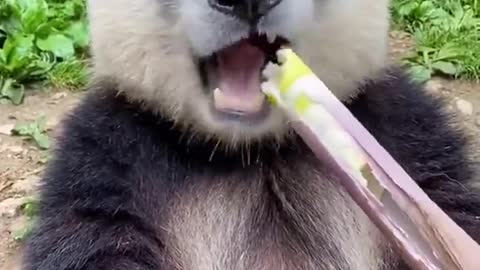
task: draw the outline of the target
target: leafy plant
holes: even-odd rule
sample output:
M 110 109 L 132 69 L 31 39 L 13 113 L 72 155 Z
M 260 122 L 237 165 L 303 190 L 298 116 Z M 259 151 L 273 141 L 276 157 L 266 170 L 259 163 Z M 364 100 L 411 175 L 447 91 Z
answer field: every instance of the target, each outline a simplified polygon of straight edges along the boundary
M 13 233 L 13 236 L 14 240 L 19 241 L 24 241 L 31 234 L 33 226 L 35 223 L 38 212 L 38 201 L 32 198 L 28 200 L 21 206 L 21 212 L 27 217 L 26 224 L 21 228 L 17 230 Z
M 456 78 L 480 79 L 480 29 L 480 0 L 474 0 L 394 0 L 392 7 L 392 13 L 396 26 L 413 34 L 417 46 L 414 54 L 405 58 L 405 62 L 412 67 L 412 72 L 421 80 L 426 80 L 435 75 L 444 75 Z
M 22 124 L 18 124 L 13 128 L 12 133 L 13 135 L 20 136 L 24 137 L 26 139 L 33 140 L 40 149 L 49 149 L 50 145 L 50 141 L 48 136 L 46 133 L 46 117 L 42 116 L 35 121 L 31 123 Z
M 51 73 L 57 70 L 57 66 L 67 63 L 85 63 L 78 60 L 86 57 L 87 47 L 89 42 L 87 25 L 85 18 L 85 0 L 3 0 L 0 4 L 0 99 L 6 99 L 15 104 L 22 103 L 25 92 L 25 85 L 34 82 L 42 81 L 52 78 Z M 82 76 L 78 76 L 78 82 L 71 83 L 75 78 L 69 75 L 66 79 L 68 85 L 79 85 L 83 83 Z M 57 82 L 62 80 L 62 77 L 55 76 Z M 86 67 L 76 69 L 81 70 Z

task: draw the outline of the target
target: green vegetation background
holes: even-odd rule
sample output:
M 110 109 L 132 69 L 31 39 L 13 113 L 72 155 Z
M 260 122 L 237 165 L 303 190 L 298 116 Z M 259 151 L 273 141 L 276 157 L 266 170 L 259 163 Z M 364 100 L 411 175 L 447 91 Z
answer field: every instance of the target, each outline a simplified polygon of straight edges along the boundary
M 56 88 L 81 89 L 86 82 L 88 67 L 88 48 L 89 40 L 85 0 L 0 0 L 0 103 L 22 104 L 26 89 L 38 88 L 43 89 Z M 471 80 L 480 80 L 480 0 L 393 0 L 391 7 L 392 11 L 392 27 L 412 34 L 416 44 L 415 53 L 405 57 L 404 61 L 419 80 L 426 80 L 435 75 L 442 75 Z

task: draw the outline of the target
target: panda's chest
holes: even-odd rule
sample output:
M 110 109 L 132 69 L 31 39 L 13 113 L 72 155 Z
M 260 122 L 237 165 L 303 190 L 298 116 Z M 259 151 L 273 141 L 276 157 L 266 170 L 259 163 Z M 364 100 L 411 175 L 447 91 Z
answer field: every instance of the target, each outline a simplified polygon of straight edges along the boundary
M 355 269 L 374 269 L 372 262 L 378 260 L 376 252 L 378 248 L 373 241 L 375 234 L 367 220 L 356 210 L 352 210 L 350 202 L 330 181 L 321 181 L 319 174 L 318 178 L 290 179 L 241 179 L 237 181 L 217 179 L 213 181 L 201 181 L 178 193 L 171 205 L 168 221 L 165 229 L 167 241 L 166 245 L 177 268 L 183 270 L 230 270 L 322 269 L 349 269 L 353 263 Z M 365 254 L 359 253 L 362 249 L 366 250 Z

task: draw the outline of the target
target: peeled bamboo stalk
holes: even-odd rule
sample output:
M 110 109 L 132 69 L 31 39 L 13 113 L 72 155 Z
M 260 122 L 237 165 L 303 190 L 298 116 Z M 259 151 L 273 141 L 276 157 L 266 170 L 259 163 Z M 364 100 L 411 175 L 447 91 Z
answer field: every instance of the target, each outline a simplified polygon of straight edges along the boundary
M 289 116 L 294 129 L 318 158 L 338 174 L 341 184 L 354 200 L 399 251 L 412 269 L 425 270 L 471 270 L 480 269 L 479 258 L 480 246 L 472 239 L 431 200 L 403 169 L 297 55 L 289 48 L 277 51 L 278 64 L 269 63 L 262 74 L 268 79 L 262 86 L 262 90 L 273 104 L 285 110 Z

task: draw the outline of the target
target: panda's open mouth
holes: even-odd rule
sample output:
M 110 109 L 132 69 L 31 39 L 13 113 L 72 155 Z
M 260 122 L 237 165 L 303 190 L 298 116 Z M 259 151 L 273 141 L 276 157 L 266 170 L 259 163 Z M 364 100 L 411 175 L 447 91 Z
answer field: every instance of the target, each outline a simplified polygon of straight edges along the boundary
M 276 51 L 282 47 L 290 44 L 287 40 L 281 37 L 253 34 L 249 38 L 243 39 L 231 45 L 216 52 L 211 56 L 204 59 L 200 67 L 207 89 L 212 89 L 213 93 L 209 93 L 212 97 L 212 105 L 214 109 L 224 115 L 231 116 L 238 118 L 258 118 L 266 113 L 268 106 L 266 99 L 261 90 L 262 75 L 262 70 L 269 61 L 276 61 Z

